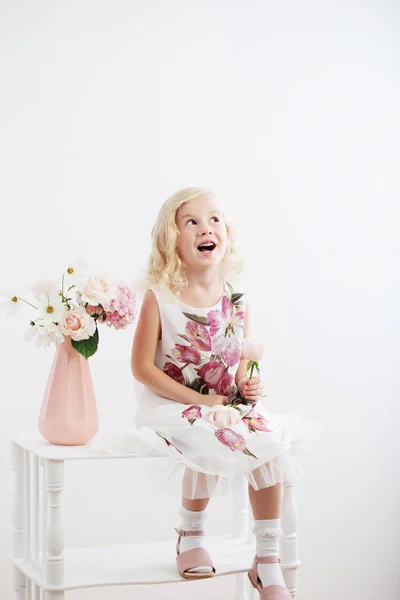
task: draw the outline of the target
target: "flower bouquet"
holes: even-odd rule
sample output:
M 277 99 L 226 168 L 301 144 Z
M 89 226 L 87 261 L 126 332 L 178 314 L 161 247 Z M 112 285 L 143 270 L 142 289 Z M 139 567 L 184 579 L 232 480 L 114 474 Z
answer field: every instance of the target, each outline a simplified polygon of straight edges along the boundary
M 6 308 L 8 315 L 16 314 L 23 302 L 36 311 L 25 337 L 26 342 L 35 338 L 37 346 L 48 346 L 53 342 L 56 346 L 56 352 L 48 379 L 39 418 L 39 431 L 50 443 L 58 445 L 82 445 L 91 440 L 98 430 L 98 417 L 95 397 L 88 359 L 97 351 L 99 340 L 98 325 L 103 324 L 116 329 L 123 329 L 133 322 L 136 316 L 135 294 L 129 287 L 120 282 L 116 284 L 101 276 L 88 274 L 86 266 L 76 261 L 66 269 L 60 281 L 40 281 L 30 287 L 33 297 L 32 302 L 12 293 L 2 293 L 7 298 L 0 306 Z
M 59 344 L 70 338 L 73 348 L 88 360 L 97 350 L 99 341 L 98 324 L 105 324 L 116 329 L 123 329 L 133 322 L 136 316 L 134 292 L 126 285 L 120 282 L 116 284 L 99 275 L 89 275 L 86 266 L 78 260 L 64 270 L 61 281 L 40 281 L 29 287 L 34 297 L 31 302 L 11 292 L 2 292 L 6 298 L 0 305 L 7 310 L 9 316 L 15 315 L 23 302 L 34 309 L 36 313 L 25 336 L 26 342 L 35 339 L 38 346 L 48 346 L 52 343 Z

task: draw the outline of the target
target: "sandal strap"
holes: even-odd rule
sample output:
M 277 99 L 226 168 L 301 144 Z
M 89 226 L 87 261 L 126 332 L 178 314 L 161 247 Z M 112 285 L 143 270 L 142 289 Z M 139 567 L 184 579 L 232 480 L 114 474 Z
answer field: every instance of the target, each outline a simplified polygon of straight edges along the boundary
M 255 588 L 257 588 L 258 575 L 257 570 L 257 563 L 276 563 L 281 562 L 279 556 L 270 556 L 260 557 L 256 555 L 253 562 L 252 566 L 249 571 L 249 576 L 252 583 Z
M 277 556 L 270 556 L 260 557 L 256 556 L 255 559 L 255 564 L 260 563 L 276 563 L 281 562 L 280 558 Z
M 189 536 L 204 536 L 204 530 L 200 530 L 195 531 L 189 530 L 184 530 L 175 528 L 175 530 L 178 534 L 178 535 L 182 537 Z
M 178 555 L 180 552 L 180 541 L 181 537 L 190 536 L 204 536 L 204 530 L 196 531 L 188 530 L 184 530 L 176 528 L 174 528 L 178 535 L 179 536 L 177 540 L 176 547 L 176 551 Z

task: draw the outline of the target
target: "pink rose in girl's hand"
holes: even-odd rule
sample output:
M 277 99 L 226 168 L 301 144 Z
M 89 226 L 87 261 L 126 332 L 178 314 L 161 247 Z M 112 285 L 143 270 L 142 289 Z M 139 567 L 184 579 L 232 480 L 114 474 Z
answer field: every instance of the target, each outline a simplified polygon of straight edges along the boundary
M 84 307 L 79 306 L 72 310 L 63 312 L 60 322 L 60 327 L 63 334 L 68 335 L 75 341 L 79 341 L 87 339 L 95 333 L 96 325 L 94 320 L 86 311 Z
M 242 344 L 242 354 L 241 358 L 249 360 L 255 362 L 259 362 L 263 356 L 264 348 L 262 343 L 256 340 L 249 338 L 244 338 Z
M 219 427 L 229 427 L 234 425 L 241 420 L 241 416 L 238 410 L 228 406 L 219 405 L 211 409 L 205 417 L 206 420 L 215 425 Z

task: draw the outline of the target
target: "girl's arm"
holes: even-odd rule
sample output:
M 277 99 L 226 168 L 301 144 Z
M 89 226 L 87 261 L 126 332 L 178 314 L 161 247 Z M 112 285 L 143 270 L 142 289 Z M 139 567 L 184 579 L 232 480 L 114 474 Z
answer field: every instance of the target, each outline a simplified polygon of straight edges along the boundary
M 246 370 L 248 361 L 247 359 L 242 359 L 239 364 L 235 377 L 235 382 L 239 389 L 240 394 L 247 400 L 253 402 L 261 399 L 263 391 L 263 385 L 259 377 L 254 377 L 250 380 L 246 374 Z M 244 332 L 243 337 L 250 337 L 250 329 L 248 305 L 247 303 L 246 307 L 244 325 Z
M 236 386 L 241 378 L 246 376 L 246 370 L 248 359 L 242 359 L 239 363 L 235 376 L 235 380 Z M 246 303 L 246 309 L 245 314 L 244 325 L 243 338 L 250 337 L 250 327 L 249 316 L 248 303 Z
M 135 333 L 132 350 L 131 361 L 131 368 L 133 376 L 137 380 L 156 393 L 170 399 L 187 405 L 198 404 L 207 404 L 208 397 L 174 380 L 155 365 L 155 357 L 158 339 L 160 338 L 161 328 L 161 323 L 157 301 L 152 291 L 148 290 L 145 294 L 140 314 Z

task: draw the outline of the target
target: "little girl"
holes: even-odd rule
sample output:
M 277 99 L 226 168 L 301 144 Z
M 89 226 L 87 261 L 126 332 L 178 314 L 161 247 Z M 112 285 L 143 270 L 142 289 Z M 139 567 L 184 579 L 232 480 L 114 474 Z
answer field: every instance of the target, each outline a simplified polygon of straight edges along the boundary
M 279 566 L 278 550 L 280 527 L 281 483 L 292 481 L 297 465 L 289 452 L 290 442 L 285 429 L 261 403 L 263 385 L 259 378 L 246 376 L 247 361 L 241 359 L 242 338 L 251 336 L 247 298 L 242 289 L 230 283 L 227 278 L 241 269 L 233 238 L 233 232 L 215 195 L 201 188 L 188 188 L 175 193 L 162 206 L 152 231 L 153 246 L 147 274 L 148 288 L 145 294 L 134 338 L 132 353 L 132 374 L 141 385 L 135 420 L 139 435 L 149 444 L 165 453 L 169 453 L 184 470 L 177 547 L 177 567 L 183 578 L 201 578 L 215 576 L 212 560 L 203 543 L 203 529 L 207 504 L 217 488 L 226 493 L 233 478 L 243 474 L 247 478 L 256 538 L 256 555 L 249 577 L 263 600 L 291 600 Z M 230 404 L 235 397 L 243 399 L 241 403 Z

